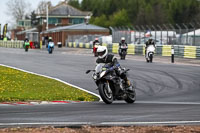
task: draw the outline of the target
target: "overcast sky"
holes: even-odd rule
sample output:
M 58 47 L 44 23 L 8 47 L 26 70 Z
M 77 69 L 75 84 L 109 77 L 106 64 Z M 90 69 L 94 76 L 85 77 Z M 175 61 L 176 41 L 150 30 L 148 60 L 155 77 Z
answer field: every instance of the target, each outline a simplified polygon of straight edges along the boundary
M 10 0 L 0 0 L 0 18 L 1 30 L 3 30 L 3 27 L 5 23 L 8 23 L 8 27 L 9 25 L 8 21 L 9 22 L 11 19 L 11 17 L 7 16 L 6 12 L 7 8 L 6 3 Z M 46 1 L 48 0 L 24 0 L 27 1 L 31 4 L 31 8 L 29 7 L 27 8 L 31 9 L 31 11 L 36 9 L 40 1 Z M 60 1 L 65 1 L 63 0 L 50 0 L 53 6 L 57 5 Z M 34 1 L 34 3 L 32 2 Z

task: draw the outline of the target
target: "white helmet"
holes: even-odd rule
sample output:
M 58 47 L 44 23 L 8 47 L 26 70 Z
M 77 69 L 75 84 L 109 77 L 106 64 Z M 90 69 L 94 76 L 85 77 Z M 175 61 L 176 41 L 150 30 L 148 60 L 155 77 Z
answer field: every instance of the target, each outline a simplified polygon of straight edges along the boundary
M 125 40 L 125 37 L 121 37 L 121 40 Z
M 99 46 L 97 49 L 98 58 L 102 59 L 102 58 L 106 57 L 106 56 L 108 53 L 107 47 L 105 46 Z

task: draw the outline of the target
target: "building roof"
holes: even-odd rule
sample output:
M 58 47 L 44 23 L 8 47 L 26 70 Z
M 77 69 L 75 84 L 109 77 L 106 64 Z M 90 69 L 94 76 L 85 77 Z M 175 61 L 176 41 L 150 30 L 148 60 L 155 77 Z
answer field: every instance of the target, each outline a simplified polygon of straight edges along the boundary
M 188 33 L 188 36 L 194 36 L 194 31 L 193 31 L 183 34 L 183 36 L 187 36 Z M 195 36 L 200 36 L 200 29 L 196 29 L 198 30 L 195 30 Z
M 37 28 L 34 28 L 30 29 L 18 32 L 15 34 L 20 35 L 26 33 L 28 33 L 33 32 L 31 33 L 36 32 L 37 32 Z
M 63 2 L 54 7 L 49 10 L 49 16 L 63 16 L 67 17 L 80 16 L 89 16 L 87 15 L 91 16 L 93 14 L 90 12 L 85 12 L 75 8 L 67 4 L 67 2 Z
M 82 23 L 83 24 L 79 24 L 67 26 L 63 26 L 50 29 L 43 32 L 40 34 L 47 33 L 55 32 L 64 31 L 70 31 L 68 30 L 74 31 L 78 31 L 82 30 L 81 31 L 85 30 L 96 31 L 102 31 L 109 32 L 109 29 L 102 27 L 90 24 Z

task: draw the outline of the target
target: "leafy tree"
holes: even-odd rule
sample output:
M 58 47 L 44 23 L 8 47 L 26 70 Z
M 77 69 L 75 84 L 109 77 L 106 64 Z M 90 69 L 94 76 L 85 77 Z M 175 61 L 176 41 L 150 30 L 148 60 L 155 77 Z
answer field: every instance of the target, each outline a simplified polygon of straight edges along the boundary
M 192 21 L 200 20 L 200 3 L 196 0 L 82 0 L 81 5 L 80 3 L 80 8 L 85 11 L 90 11 L 93 13 L 93 17 L 91 21 L 89 22 L 99 25 L 106 25 L 108 28 L 108 24 L 113 26 L 114 25 L 127 25 L 131 24 L 140 25 L 149 25 L 153 24 L 155 25 L 159 24 L 161 25 L 167 23 L 188 23 Z M 127 15 L 129 19 L 125 18 L 123 19 L 128 21 L 125 22 L 119 17 L 121 13 L 118 12 L 123 12 L 124 14 L 122 15 Z
M 93 16 L 90 21 L 90 22 L 96 25 L 98 25 L 104 27 L 109 27 L 110 24 L 108 18 L 107 19 L 106 15 L 102 15 L 102 16 L 94 18 Z
M 78 9 L 80 9 L 80 5 L 78 0 L 69 0 L 68 4 Z
M 117 26 L 115 27 L 124 26 L 130 26 L 131 25 L 130 20 L 128 16 L 127 11 L 124 9 L 121 10 L 113 14 L 114 15 L 110 17 L 111 26 Z
M 38 25 L 39 21 L 36 17 L 35 11 L 31 12 L 31 26 L 33 27 Z

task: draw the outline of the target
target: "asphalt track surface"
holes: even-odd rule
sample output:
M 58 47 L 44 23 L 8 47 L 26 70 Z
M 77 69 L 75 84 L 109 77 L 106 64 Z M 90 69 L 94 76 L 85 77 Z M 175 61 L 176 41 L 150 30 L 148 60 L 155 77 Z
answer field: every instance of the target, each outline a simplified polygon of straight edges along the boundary
M 80 103 L 41 105 L 28 106 L 22 105 L 17 106 L 5 105 L 0 105 L 0 127 L 16 126 L 53 125 L 65 126 L 68 125 L 82 125 L 86 124 L 95 125 L 152 125 L 156 124 L 173 125 L 183 124 L 200 125 L 200 66 L 182 65 L 159 63 L 147 63 L 144 61 L 131 60 L 131 55 L 127 60 L 119 61 L 122 66 L 131 69 L 129 73 L 129 77 L 136 85 L 137 101 L 133 104 L 127 104 L 123 101 L 115 101 L 112 105 L 107 105 L 102 102 L 92 102 Z M 94 69 L 96 57 L 95 59 L 88 49 L 87 53 L 78 51 L 74 49 L 56 49 L 52 54 L 48 54 L 46 50 L 30 50 L 28 53 L 21 49 L 0 48 L 0 64 L 8 65 L 29 71 L 57 78 L 85 89 L 98 94 L 97 88 L 90 74 L 86 76 L 85 71 L 89 69 Z

